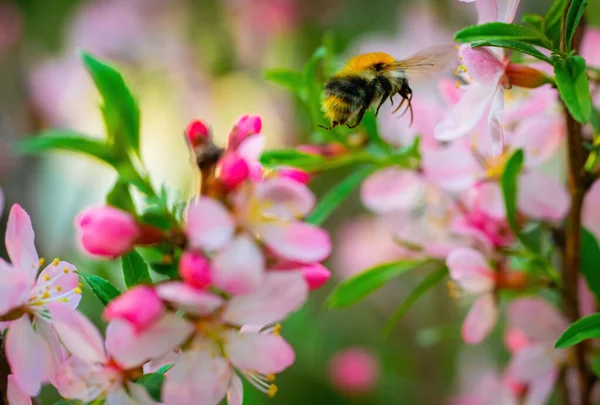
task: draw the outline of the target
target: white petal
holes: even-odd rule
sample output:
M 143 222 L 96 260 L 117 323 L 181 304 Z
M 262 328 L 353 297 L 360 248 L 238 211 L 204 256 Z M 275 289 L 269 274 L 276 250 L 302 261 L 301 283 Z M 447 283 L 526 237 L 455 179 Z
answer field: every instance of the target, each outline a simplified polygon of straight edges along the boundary
M 281 336 L 265 333 L 241 333 L 233 330 L 226 333 L 225 353 L 235 367 L 242 371 L 256 371 L 264 375 L 281 372 L 293 364 L 295 357 L 294 351 L 291 347 Z
M 502 153 L 504 146 L 504 140 L 503 129 L 500 121 L 504 108 L 504 95 L 501 90 L 497 90 L 494 95 L 488 118 L 488 129 L 489 135 L 492 141 L 492 153 L 494 156 L 498 156 Z
M 463 340 L 467 343 L 472 344 L 479 344 L 489 335 L 496 323 L 499 315 L 496 303 L 492 294 L 486 294 L 479 298 L 472 306 L 463 324 L 462 331 Z
M 425 184 L 420 175 L 413 171 L 391 167 L 380 170 L 367 178 L 361 187 L 361 200 L 366 207 L 376 213 L 383 214 L 398 211 L 404 211 L 412 209 L 421 199 L 425 190 Z
M 232 373 L 232 379 L 229 388 L 227 392 L 227 405 L 243 405 L 243 385 L 241 379 L 234 373 Z
M 160 298 L 174 305 L 178 308 L 195 315 L 207 315 L 212 313 L 223 304 L 223 298 L 203 290 L 199 290 L 180 282 L 168 282 L 159 284 L 155 287 Z
M 129 382 L 127 385 L 132 404 L 139 405 L 151 405 L 155 404 L 154 400 L 150 396 L 147 390 L 142 385 Z
M 257 288 L 261 283 L 263 279 L 265 271 L 265 259 L 261 251 L 254 241 L 248 235 L 238 235 L 227 248 L 217 253 L 212 261 L 212 276 L 214 285 L 223 290 L 231 294 L 238 295 L 248 294 Z
M 10 310 L 23 304 L 27 299 L 31 285 L 31 280 L 27 274 L 19 269 L 13 267 L 0 258 L 0 314 L 5 314 Z
M 21 389 L 16 381 L 15 377 L 12 374 L 8 376 L 7 391 L 7 397 L 9 405 L 31 405 L 32 401 L 29 395 Z
M 14 378 L 19 387 L 27 394 L 31 396 L 35 396 L 39 393 L 44 375 L 45 356 L 44 343 L 35 332 L 26 314 L 12 323 L 7 333 L 5 345 L 6 355 Z
M 451 278 L 455 281 L 459 283 L 462 288 L 466 291 L 473 294 L 480 294 L 493 290 L 495 283 L 494 274 L 490 268 L 486 259 L 482 254 L 475 250 L 470 248 L 459 248 L 452 251 L 447 257 L 446 262 L 449 269 Z
M 265 204 L 263 209 L 267 215 L 271 215 L 282 218 L 297 218 L 306 216 L 314 207 L 316 198 L 312 192 L 306 185 L 292 179 L 284 177 L 275 177 L 259 183 L 255 187 L 255 197 Z
M 191 201 L 187 209 L 187 216 L 186 233 L 189 239 L 190 244 L 195 247 L 210 250 L 216 250 L 222 248 L 228 244 L 233 236 L 235 223 L 228 210 L 219 201 L 206 197 L 200 197 Z
M 63 363 L 66 359 L 67 355 L 54 329 L 50 325 L 50 324 L 42 320 L 36 320 L 36 333 L 43 339 L 46 354 L 45 357 L 46 362 L 45 365 L 45 373 L 51 383 L 54 381 L 56 374 Z
M 553 179 L 541 173 L 535 172 L 529 172 L 522 174 L 519 178 L 519 183 L 517 204 L 520 211 L 529 217 L 535 219 L 559 221 L 563 219 L 567 214 L 570 208 L 570 198 L 565 186 Z
M 6 249 L 13 265 L 28 275 L 30 280 L 34 281 L 39 265 L 39 258 L 34 243 L 34 232 L 30 218 L 26 211 L 17 204 L 14 204 L 11 209 L 7 224 L 5 237 Z
M 328 257 L 331 251 L 331 242 L 330 237 L 327 231 L 317 226 L 303 222 L 297 221 L 286 223 L 264 223 L 258 230 L 260 236 L 266 245 L 278 256 L 283 259 L 303 263 L 309 264 L 322 261 Z

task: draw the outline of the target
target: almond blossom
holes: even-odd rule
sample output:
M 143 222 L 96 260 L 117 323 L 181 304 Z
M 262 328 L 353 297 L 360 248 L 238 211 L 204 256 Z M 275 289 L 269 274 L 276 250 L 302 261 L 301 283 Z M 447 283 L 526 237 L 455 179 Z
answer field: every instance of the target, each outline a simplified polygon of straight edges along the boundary
M 0 258 L 0 318 L 3 322 L 2 327 L 7 329 L 5 346 L 7 359 L 11 367 L 14 382 L 29 396 L 38 395 L 42 382 L 53 381 L 55 372 L 64 355 L 56 335 L 51 326 L 51 320 L 47 313 L 48 304 L 61 301 L 70 311 L 76 308 L 81 298 L 81 289 L 74 266 L 67 262 L 54 259 L 38 276 L 37 273 L 44 260 L 39 258 L 34 244 L 34 233 L 29 216 L 19 205 L 15 204 L 10 211 L 5 238 L 7 252 L 11 260 L 11 265 Z

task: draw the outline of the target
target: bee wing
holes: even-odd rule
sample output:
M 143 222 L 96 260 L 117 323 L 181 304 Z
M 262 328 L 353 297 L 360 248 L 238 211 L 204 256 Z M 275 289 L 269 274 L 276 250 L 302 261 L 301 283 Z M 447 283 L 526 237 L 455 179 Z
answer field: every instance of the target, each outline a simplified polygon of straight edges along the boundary
M 398 60 L 385 66 L 385 70 L 394 72 L 394 76 L 406 78 L 411 81 L 427 79 L 445 68 L 451 61 L 457 57 L 457 51 L 455 45 L 439 45 L 424 49 L 410 57 L 402 60 Z

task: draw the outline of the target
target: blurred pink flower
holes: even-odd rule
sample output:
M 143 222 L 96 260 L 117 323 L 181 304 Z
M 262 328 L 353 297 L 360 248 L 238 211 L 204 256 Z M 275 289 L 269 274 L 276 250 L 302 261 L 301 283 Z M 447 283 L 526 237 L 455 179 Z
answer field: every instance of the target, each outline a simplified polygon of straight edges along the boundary
M 135 327 L 138 332 L 142 332 L 156 322 L 163 314 L 165 307 L 152 286 L 140 285 L 129 289 L 121 295 L 115 298 L 108 304 L 104 310 L 103 315 L 106 320 L 110 322 L 119 319 L 125 320 Z
M 520 0 L 459 0 L 459 1 L 471 3 L 475 1 L 478 15 L 478 24 L 482 24 L 490 22 L 494 22 L 498 21 L 507 23 L 511 23 L 515 16 Z
M 47 312 L 47 306 L 54 302 L 61 302 L 72 311 L 81 301 L 81 292 L 74 266 L 67 262 L 56 259 L 50 264 L 36 277 L 39 268 L 43 261 L 39 259 L 34 243 L 34 233 L 29 216 L 19 205 L 15 204 L 10 211 L 5 236 L 6 248 L 12 264 L 0 259 L 0 313 L 3 321 L 10 321 L 3 324 L 7 328 L 5 345 L 6 355 L 12 371 L 14 382 L 27 394 L 31 396 L 37 395 L 43 382 L 53 380 L 57 365 L 63 358 L 63 353 L 56 335 L 50 325 L 51 321 Z
M 598 208 L 600 204 L 600 180 L 596 180 L 588 190 L 585 196 L 582 210 L 582 218 L 583 226 L 595 235 L 596 239 L 600 239 L 600 211 Z
M 367 350 L 357 347 L 342 350 L 338 352 L 330 359 L 328 367 L 328 372 L 330 380 L 336 389 L 343 393 L 351 395 L 363 395 L 373 390 L 379 378 L 380 368 L 377 358 Z
M 13 4 L 8 3 L 0 4 L 0 55 L 4 54 L 7 51 L 20 39 L 22 28 L 22 17 L 18 7 Z
M 482 377 L 480 382 L 477 386 L 477 391 L 470 393 L 462 394 L 452 399 L 448 405 L 518 405 L 519 403 L 515 391 L 510 383 L 505 376 L 499 376 L 494 373 L 489 373 Z
M 17 383 L 14 376 L 12 374 L 8 375 L 6 398 L 7 397 L 9 405 L 32 405 L 32 401 L 30 396 L 21 389 Z
M 179 263 L 179 273 L 185 283 L 195 288 L 202 289 L 211 284 L 212 280 L 212 276 L 209 261 L 202 253 L 188 250 L 181 255 Z

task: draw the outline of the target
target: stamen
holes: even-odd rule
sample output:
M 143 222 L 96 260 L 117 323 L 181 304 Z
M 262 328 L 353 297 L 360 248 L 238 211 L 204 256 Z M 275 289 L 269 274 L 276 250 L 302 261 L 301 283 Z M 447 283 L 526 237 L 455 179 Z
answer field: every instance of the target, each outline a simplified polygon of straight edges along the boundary
M 267 380 L 271 382 L 274 381 L 275 381 L 275 374 L 271 373 L 266 375 Z
M 63 274 L 68 274 L 69 273 L 69 269 L 68 268 L 64 268 L 63 272 L 65 273 Z
M 456 86 L 455 86 L 457 89 L 460 88 L 460 84 L 461 85 L 460 81 L 457 81 L 456 84 Z
M 42 299 L 48 299 L 50 297 L 50 293 L 46 291 L 42 296 Z
M 273 384 L 271 384 L 268 389 L 267 394 L 270 398 L 273 398 L 276 394 L 278 390 L 277 386 Z
M 78 286 L 79 288 L 83 288 L 83 284 L 80 282 L 79 281 Z
M 279 324 L 276 324 L 273 330 L 273 335 L 278 336 L 280 336 L 281 326 L 281 324 L 277 323 Z
M 60 261 L 58 258 L 54 258 L 53 262 L 51 263 L 55 266 L 59 266 L 58 265 Z
M 57 292 L 61 292 L 62 290 L 62 288 L 59 284 L 56 288 Z
M 44 258 L 40 258 L 39 261 L 39 266 L 41 266 L 45 263 L 45 259 Z
M 76 288 L 72 291 L 76 294 L 81 294 L 82 292 L 83 291 L 79 288 Z
M 44 277 L 45 280 L 48 281 L 50 280 L 50 276 L 47 274 L 45 274 Z

